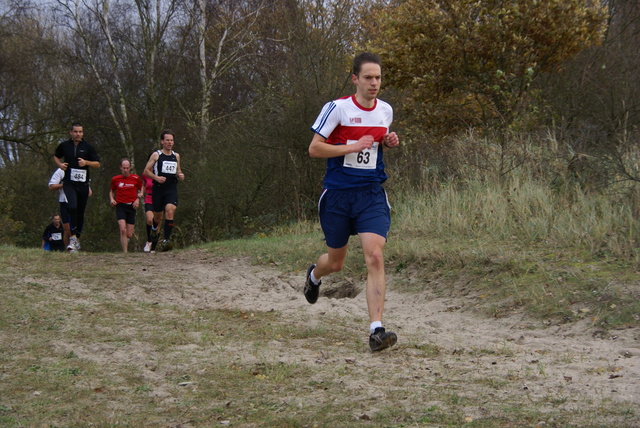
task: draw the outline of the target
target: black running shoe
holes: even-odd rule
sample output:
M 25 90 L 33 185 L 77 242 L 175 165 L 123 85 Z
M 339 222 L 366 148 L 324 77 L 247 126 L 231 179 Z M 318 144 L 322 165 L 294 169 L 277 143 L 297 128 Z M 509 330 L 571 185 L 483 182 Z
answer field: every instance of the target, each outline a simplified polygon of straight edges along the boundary
M 306 277 L 304 288 L 304 294 L 306 299 L 310 304 L 314 304 L 317 300 L 319 295 L 319 289 L 321 282 L 316 285 L 311 280 L 310 275 L 316 265 L 313 264 L 308 267 Z
M 370 336 L 369 341 L 370 349 L 374 352 L 383 350 L 396 344 L 397 340 L 397 335 L 393 332 L 385 332 L 385 329 L 382 327 L 377 327 L 374 331 Z
M 173 245 L 171 241 L 169 240 L 162 240 L 160 244 L 160 251 L 163 252 L 169 251 L 172 249 Z

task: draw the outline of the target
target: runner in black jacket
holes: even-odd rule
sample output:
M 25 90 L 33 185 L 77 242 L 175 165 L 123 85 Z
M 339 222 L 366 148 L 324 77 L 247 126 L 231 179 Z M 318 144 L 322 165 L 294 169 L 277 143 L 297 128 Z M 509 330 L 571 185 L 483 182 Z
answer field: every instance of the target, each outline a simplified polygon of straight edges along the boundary
M 57 147 L 53 159 L 57 166 L 65 172 L 63 183 L 63 189 L 67 198 L 70 221 L 70 237 L 67 251 L 75 252 L 80 249 L 79 239 L 84 225 L 84 214 L 89 195 L 89 168 L 100 168 L 100 159 L 92 145 L 83 139 L 83 126 L 78 123 L 72 123 L 70 130 L 71 139 L 61 143 Z

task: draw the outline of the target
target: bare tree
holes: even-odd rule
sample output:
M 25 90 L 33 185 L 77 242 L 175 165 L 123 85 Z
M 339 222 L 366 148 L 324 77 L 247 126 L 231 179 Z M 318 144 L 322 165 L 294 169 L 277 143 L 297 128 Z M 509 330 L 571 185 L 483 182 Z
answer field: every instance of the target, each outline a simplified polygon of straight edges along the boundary
M 212 124 L 215 119 L 211 113 L 214 85 L 224 74 L 251 54 L 249 47 L 260 39 L 260 35 L 256 32 L 257 23 L 264 5 L 262 1 L 245 1 L 229 0 L 213 3 L 206 0 L 197 0 L 197 6 L 193 11 L 196 24 L 195 38 L 198 49 L 198 67 L 200 87 L 199 96 L 200 101 L 198 114 L 188 114 L 189 126 L 197 131 L 195 137 L 202 146 L 208 143 Z
M 132 130 L 131 110 L 133 104 L 137 104 L 140 97 L 144 98 L 149 117 L 157 124 L 151 127 L 157 132 L 162 126 L 162 113 L 158 111 L 165 107 L 169 96 L 162 97 L 163 103 L 159 102 L 159 96 L 157 72 L 160 50 L 168 42 L 167 36 L 169 25 L 178 13 L 182 4 L 181 0 L 135 0 L 133 6 L 130 3 L 106 0 L 58 0 L 64 18 L 70 22 L 73 31 L 80 41 L 85 65 L 93 75 L 106 101 L 108 111 L 126 156 L 135 164 L 135 140 Z M 141 88 L 132 85 L 132 76 L 143 71 L 143 84 Z M 167 64 L 175 68 L 176 64 L 165 59 Z M 162 82 L 170 86 L 169 82 Z
M 33 153 L 44 155 L 60 130 L 60 117 L 64 115 L 64 102 L 74 90 L 65 80 L 70 68 L 58 60 L 59 46 L 51 24 L 44 13 L 26 2 L 16 2 L 0 16 L 0 166 L 12 165 L 19 162 L 22 153 Z

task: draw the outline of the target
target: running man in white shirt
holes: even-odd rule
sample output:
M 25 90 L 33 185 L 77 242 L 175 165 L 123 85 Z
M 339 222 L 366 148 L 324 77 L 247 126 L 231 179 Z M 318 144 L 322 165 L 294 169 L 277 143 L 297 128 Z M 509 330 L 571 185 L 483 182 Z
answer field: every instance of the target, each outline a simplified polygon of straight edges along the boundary
M 386 180 L 383 158 L 385 150 L 399 146 L 397 133 L 388 131 L 393 119 L 393 110 L 389 104 L 377 98 L 381 82 L 381 62 L 376 54 L 364 53 L 354 57 L 352 81 L 356 89 L 356 94 L 326 103 L 311 129 L 314 133 L 309 149 L 310 157 L 327 158 L 327 166 L 323 184 L 324 188 L 318 205 L 320 221 L 325 236 L 327 251 L 308 267 L 304 289 L 305 298 L 312 304 L 317 301 L 322 277 L 341 270 L 347 254 L 348 242 L 351 235 L 359 235 L 367 268 L 366 295 L 370 325 L 369 345 L 372 351 L 379 351 L 394 345 L 397 341 L 397 334 L 385 330 L 382 323 L 386 284 L 383 255 L 383 250 L 391 223 L 389 206 L 386 193 L 382 185 Z

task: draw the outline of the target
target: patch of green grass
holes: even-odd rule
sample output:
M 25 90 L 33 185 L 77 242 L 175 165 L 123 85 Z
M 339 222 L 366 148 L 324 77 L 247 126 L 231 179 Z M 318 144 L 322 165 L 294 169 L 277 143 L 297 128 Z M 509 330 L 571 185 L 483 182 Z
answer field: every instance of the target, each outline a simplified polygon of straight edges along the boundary
M 422 352 L 421 356 L 425 358 L 435 358 L 441 354 L 441 348 L 435 344 L 421 344 L 417 345 L 417 344 L 413 345 L 414 348 Z

